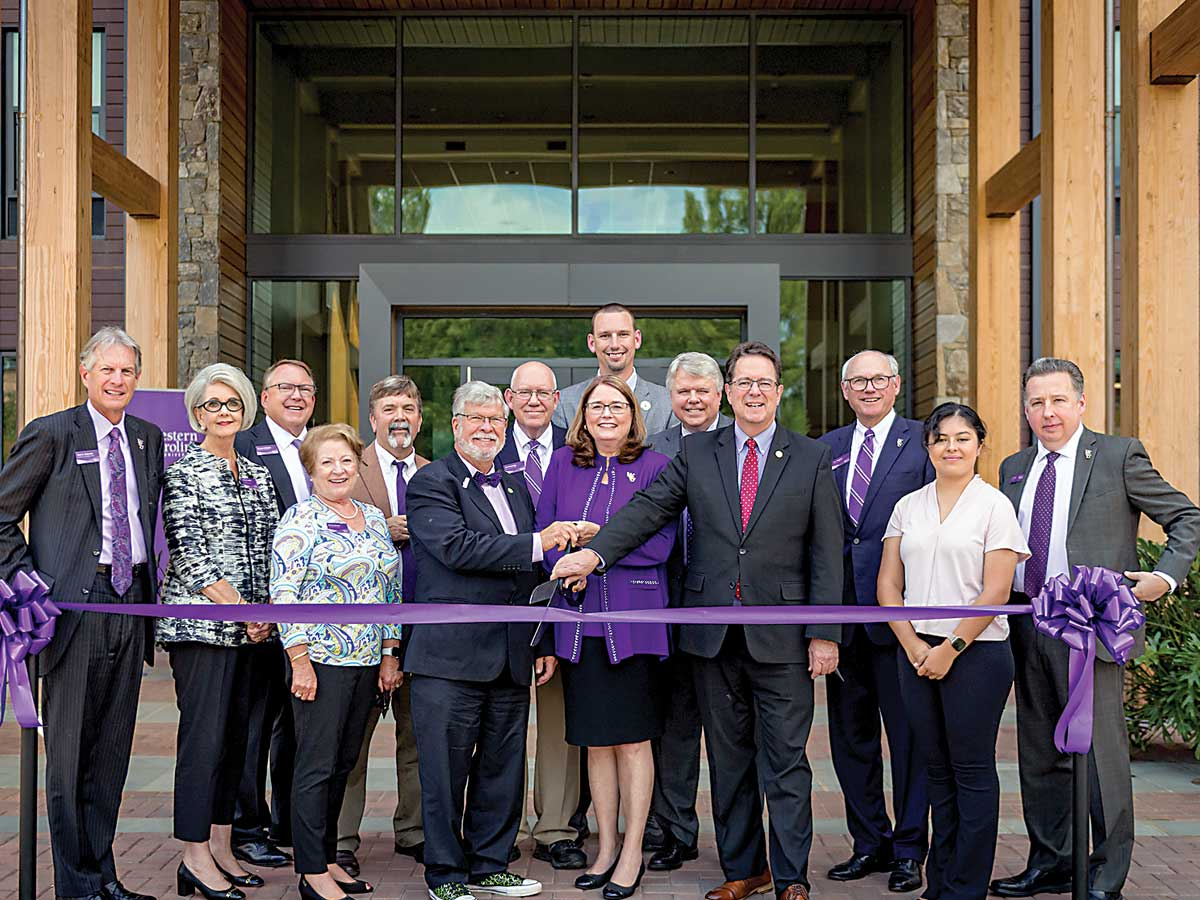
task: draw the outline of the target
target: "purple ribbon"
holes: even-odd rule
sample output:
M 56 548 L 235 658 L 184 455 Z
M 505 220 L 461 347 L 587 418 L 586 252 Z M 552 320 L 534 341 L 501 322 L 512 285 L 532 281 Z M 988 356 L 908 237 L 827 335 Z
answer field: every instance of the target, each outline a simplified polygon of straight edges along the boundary
M 3 670 L 0 674 L 0 725 L 4 720 L 6 705 L 3 695 L 6 687 L 11 694 L 15 715 L 20 728 L 32 728 L 41 726 L 25 661 L 27 657 L 37 654 L 47 646 L 54 635 L 55 619 L 59 614 L 59 610 L 48 595 L 48 587 L 36 573 L 17 572 L 10 585 L 0 580 L 0 642 L 2 642 Z
M 1055 729 L 1054 742 L 1061 753 L 1088 753 L 1092 743 L 1094 707 L 1094 666 L 1097 638 L 1119 666 L 1126 663 L 1135 644 L 1135 632 L 1145 624 L 1145 615 L 1141 612 L 1139 602 L 1116 572 L 1102 567 L 1073 566 L 1072 575 L 1061 574 L 1047 581 L 1042 591 L 1032 602 L 1034 621 L 1038 630 L 1067 644 L 1070 649 L 1069 664 L 1068 699 Z

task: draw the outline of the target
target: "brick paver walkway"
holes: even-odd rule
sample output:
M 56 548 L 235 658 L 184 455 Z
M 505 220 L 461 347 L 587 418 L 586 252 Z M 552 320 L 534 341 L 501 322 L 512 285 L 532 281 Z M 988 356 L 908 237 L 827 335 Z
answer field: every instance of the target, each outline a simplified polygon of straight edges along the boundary
M 175 716 L 173 685 L 163 658 L 143 682 L 135 749 L 116 845 L 120 875 L 128 887 L 164 898 L 174 896 L 174 873 L 180 857 L 177 844 L 170 838 Z M 1186 759 L 1172 762 L 1135 762 L 1134 782 L 1138 837 L 1133 869 L 1125 891 L 1126 900 L 1156 900 L 1160 898 L 1200 898 L 1200 763 Z M 375 882 L 377 900 L 422 900 L 426 895 L 420 866 L 392 852 L 390 821 L 395 777 L 388 775 L 393 746 L 389 728 L 380 728 L 372 747 L 363 848 L 359 853 L 364 877 Z M 844 829 L 842 800 L 830 761 L 823 693 L 821 689 L 810 752 L 814 773 L 815 840 L 810 871 L 814 897 L 831 900 L 889 897 L 884 874 L 845 886 L 823 878 L 826 869 L 848 856 L 850 845 Z M 702 826 L 700 859 L 671 874 L 647 874 L 641 891 L 651 900 L 697 900 L 722 878 L 716 854 L 706 769 L 702 772 L 700 806 Z M 1017 789 L 1015 721 L 1011 703 L 1000 735 L 999 754 L 1002 787 L 1001 832 L 994 874 L 1011 874 L 1023 868 L 1026 848 Z M 0 731 L 0 899 L 17 896 L 18 731 L 10 720 Z M 575 872 L 555 873 L 548 864 L 532 860 L 528 843 L 513 870 L 541 880 L 547 887 L 543 897 L 581 900 L 587 895 L 572 888 Z M 267 886 L 248 892 L 248 900 L 296 898 L 296 876 L 287 870 L 261 870 Z M 39 796 L 39 897 L 54 897 L 43 794 Z M 595 838 L 586 847 L 594 853 Z

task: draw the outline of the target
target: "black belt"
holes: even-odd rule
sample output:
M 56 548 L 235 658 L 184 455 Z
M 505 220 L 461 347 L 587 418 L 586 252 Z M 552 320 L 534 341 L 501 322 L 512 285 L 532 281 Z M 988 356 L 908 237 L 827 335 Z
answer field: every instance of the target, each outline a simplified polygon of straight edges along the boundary
M 139 563 L 132 566 L 132 575 L 136 578 L 143 576 L 147 570 L 147 563 Z M 111 578 L 112 566 L 109 564 L 99 563 L 96 568 L 97 573 Z

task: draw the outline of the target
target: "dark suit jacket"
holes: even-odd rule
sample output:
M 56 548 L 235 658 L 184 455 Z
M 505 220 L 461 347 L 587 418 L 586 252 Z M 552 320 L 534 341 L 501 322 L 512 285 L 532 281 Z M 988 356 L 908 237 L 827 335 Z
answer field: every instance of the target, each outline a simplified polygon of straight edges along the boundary
M 501 469 L 514 464 L 520 464 L 520 458 L 517 447 L 513 439 L 513 423 L 511 419 L 507 426 L 505 444 L 497 456 L 495 465 Z M 552 423 L 552 450 L 556 450 L 565 445 L 566 429 Z
M 763 463 L 762 475 L 746 532 L 742 534 L 734 427 L 689 437 L 656 481 L 615 514 L 588 545 L 608 564 L 618 561 L 687 509 L 693 519 L 694 558 L 684 578 L 683 607 L 727 606 L 733 603 L 735 583 L 741 581 L 744 605 L 840 604 L 842 596 L 842 516 L 833 480 L 828 446 L 778 426 Z M 744 629 L 747 647 L 754 660 L 766 663 L 806 663 L 808 638 L 840 641 L 841 625 L 802 626 L 749 626 Z M 686 625 L 680 627 L 679 649 L 707 658 L 716 657 L 725 638 L 726 625 Z
M 1142 513 L 1165 529 L 1168 544 L 1155 567 L 1183 584 L 1200 547 L 1200 511 L 1186 496 L 1166 482 L 1153 467 L 1145 449 L 1138 439 L 1096 433 L 1084 428 L 1075 464 L 1067 526 L 1066 546 L 1069 565 L 1103 566 L 1118 572 L 1138 570 L 1136 539 Z M 1037 454 L 1036 444 L 1004 459 L 1000 469 L 1001 489 L 1019 511 L 1023 489 L 1037 490 L 1028 477 Z M 1138 631 L 1136 653 L 1144 649 L 1144 632 Z M 1099 648 L 1101 658 L 1112 661 L 1106 649 Z
M 416 561 L 417 577 L 415 603 L 527 604 L 531 593 L 541 579 L 541 564 L 532 562 L 534 510 L 522 473 L 502 474 L 502 482 L 519 534 L 507 535 L 482 489 L 475 483 L 454 449 L 446 456 L 419 470 L 409 481 L 407 495 L 408 520 Z M 518 684 L 530 685 L 534 650 L 529 645 L 534 628 L 527 623 L 413 625 L 403 669 L 414 674 L 485 683 L 499 677 L 506 665 Z M 536 655 L 553 654 L 550 629 L 546 630 Z
M 868 606 L 877 606 L 876 587 L 882 552 L 882 539 L 895 505 L 902 497 L 919 489 L 934 479 L 934 471 L 922 440 L 922 422 L 897 417 L 878 453 L 858 526 L 854 525 L 846 511 L 846 485 L 855 461 L 849 458 L 855 423 L 839 428 L 818 439 L 831 447 L 834 477 L 843 511 L 845 573 L 844 584 L 844 603 Z M 896 640 L 891 628 L 884 622 L 864 626 L 872 642 L 881 645 L 894 645 Z M 847 643 L 853 635 L 854 625 L 844 628 Z
M 235 448 L 238 453 L 250 460 L 266 467 L 271 475 L 279 508 L 280 515 L 297 502 L 290 476 L 281 457 L 278 453 L 259 454 L 257 450 L 258 445 L 275 444 L 274 438 L 265 419 L 246 430 L 239 432 L 235 439 Z
M 88 604 L 102 544 L 101 480 L 98 463 L 76 464 L 76 451 L 97 450 L 96 432 L 86 404 L 31 421 L 22 431 L 0 474 L 0 579 L 9 580 L 19 571 L 38 571 L 50 587 L 53 599 Z M 139 518 L 149 558 L 144 589 L 148 603 L 155 598 L 154 534 L 163 477 L 163 442 L 161 430 L 152 423 L 127 415 L 125 425 L 140 501 Z M 54 640 L 39 656 L 42 675 L 51 670 L 63 656 L 78 625 L 79 613 L 65 610 L 57 621 Z M 145 662 L 153 664 L 153 619 L 146 618 Z M 19 528 L 24 515 L 29 514 L 28 542 Z

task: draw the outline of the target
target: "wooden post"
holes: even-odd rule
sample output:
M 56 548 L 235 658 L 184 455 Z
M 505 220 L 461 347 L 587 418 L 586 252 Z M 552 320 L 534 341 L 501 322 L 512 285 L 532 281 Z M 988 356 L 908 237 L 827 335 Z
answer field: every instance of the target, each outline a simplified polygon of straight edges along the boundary
M 21 422 L 76 404 L 83 398 L 78 371 L 78 354 L 91 332 L 91 184 L 92 180 L 91 97 L 92 0 L 38 0 L 27 5 L 27 141 L 24 249 L 24 281 L 19 314 Z
M 126 328 L 143 348 L 142 387 L 175 387 L 178 379 L 178 190 L 179 0 L 128 0 L 126 157 L 158 182 L 160 216 L 152 218 L 126 216 Z
M 970 11 L 971 70 L 970 123 L 971 142 L 970 277 L 971 306 L 972 394 L 979 413 L 989 427 L 989 451 L 983 461 L 983 476 L 994 483 L 1002 458 L 1019 449 L 1021 430 L 1020 374 L 1020 218 L 989 218 L 986 200 L 988 180 L 1019 153 L 1020 147 L 1020 6 L 1010 0 L 975 0 Z
M 1110 362 L 1106 354 L 1105 249 L 1104 85 L 1104 18 L 1099 5 L 1089 0 L 1042 0 L 1042 109 L 1041 118 L 1042 250 L 1042 355 L 1070 358 L 1082 368 L 1088 389 L 1087 425 L 1097 431 L 1108 430 L 1107 389 Z
M 1200 494 L 1200 463 L 1194 450 L 1200 431 L 1200 389 L 1195 370 L 1196 349 L 1200 344 L 1200 295 L 1196 275 L 1200 252 L 1197 210 L 1200 206 L 1200 178 L 1194 162 L 1199 139 L 1197 82 L 1166 86 L 1151 86 L 1150 33 L 1176 8 L 1177 0 L 1121 0 L 1122 73 L 1121 165 L 1122 169 L 1121 400 L 1121 433 L 1140 437 L 1163 476 L 1195 500 Z M 1191 35 L 1176 34 L 1178 42 L 1194 45 L 1200 37 L 1200 16 L 1191 16 Z

